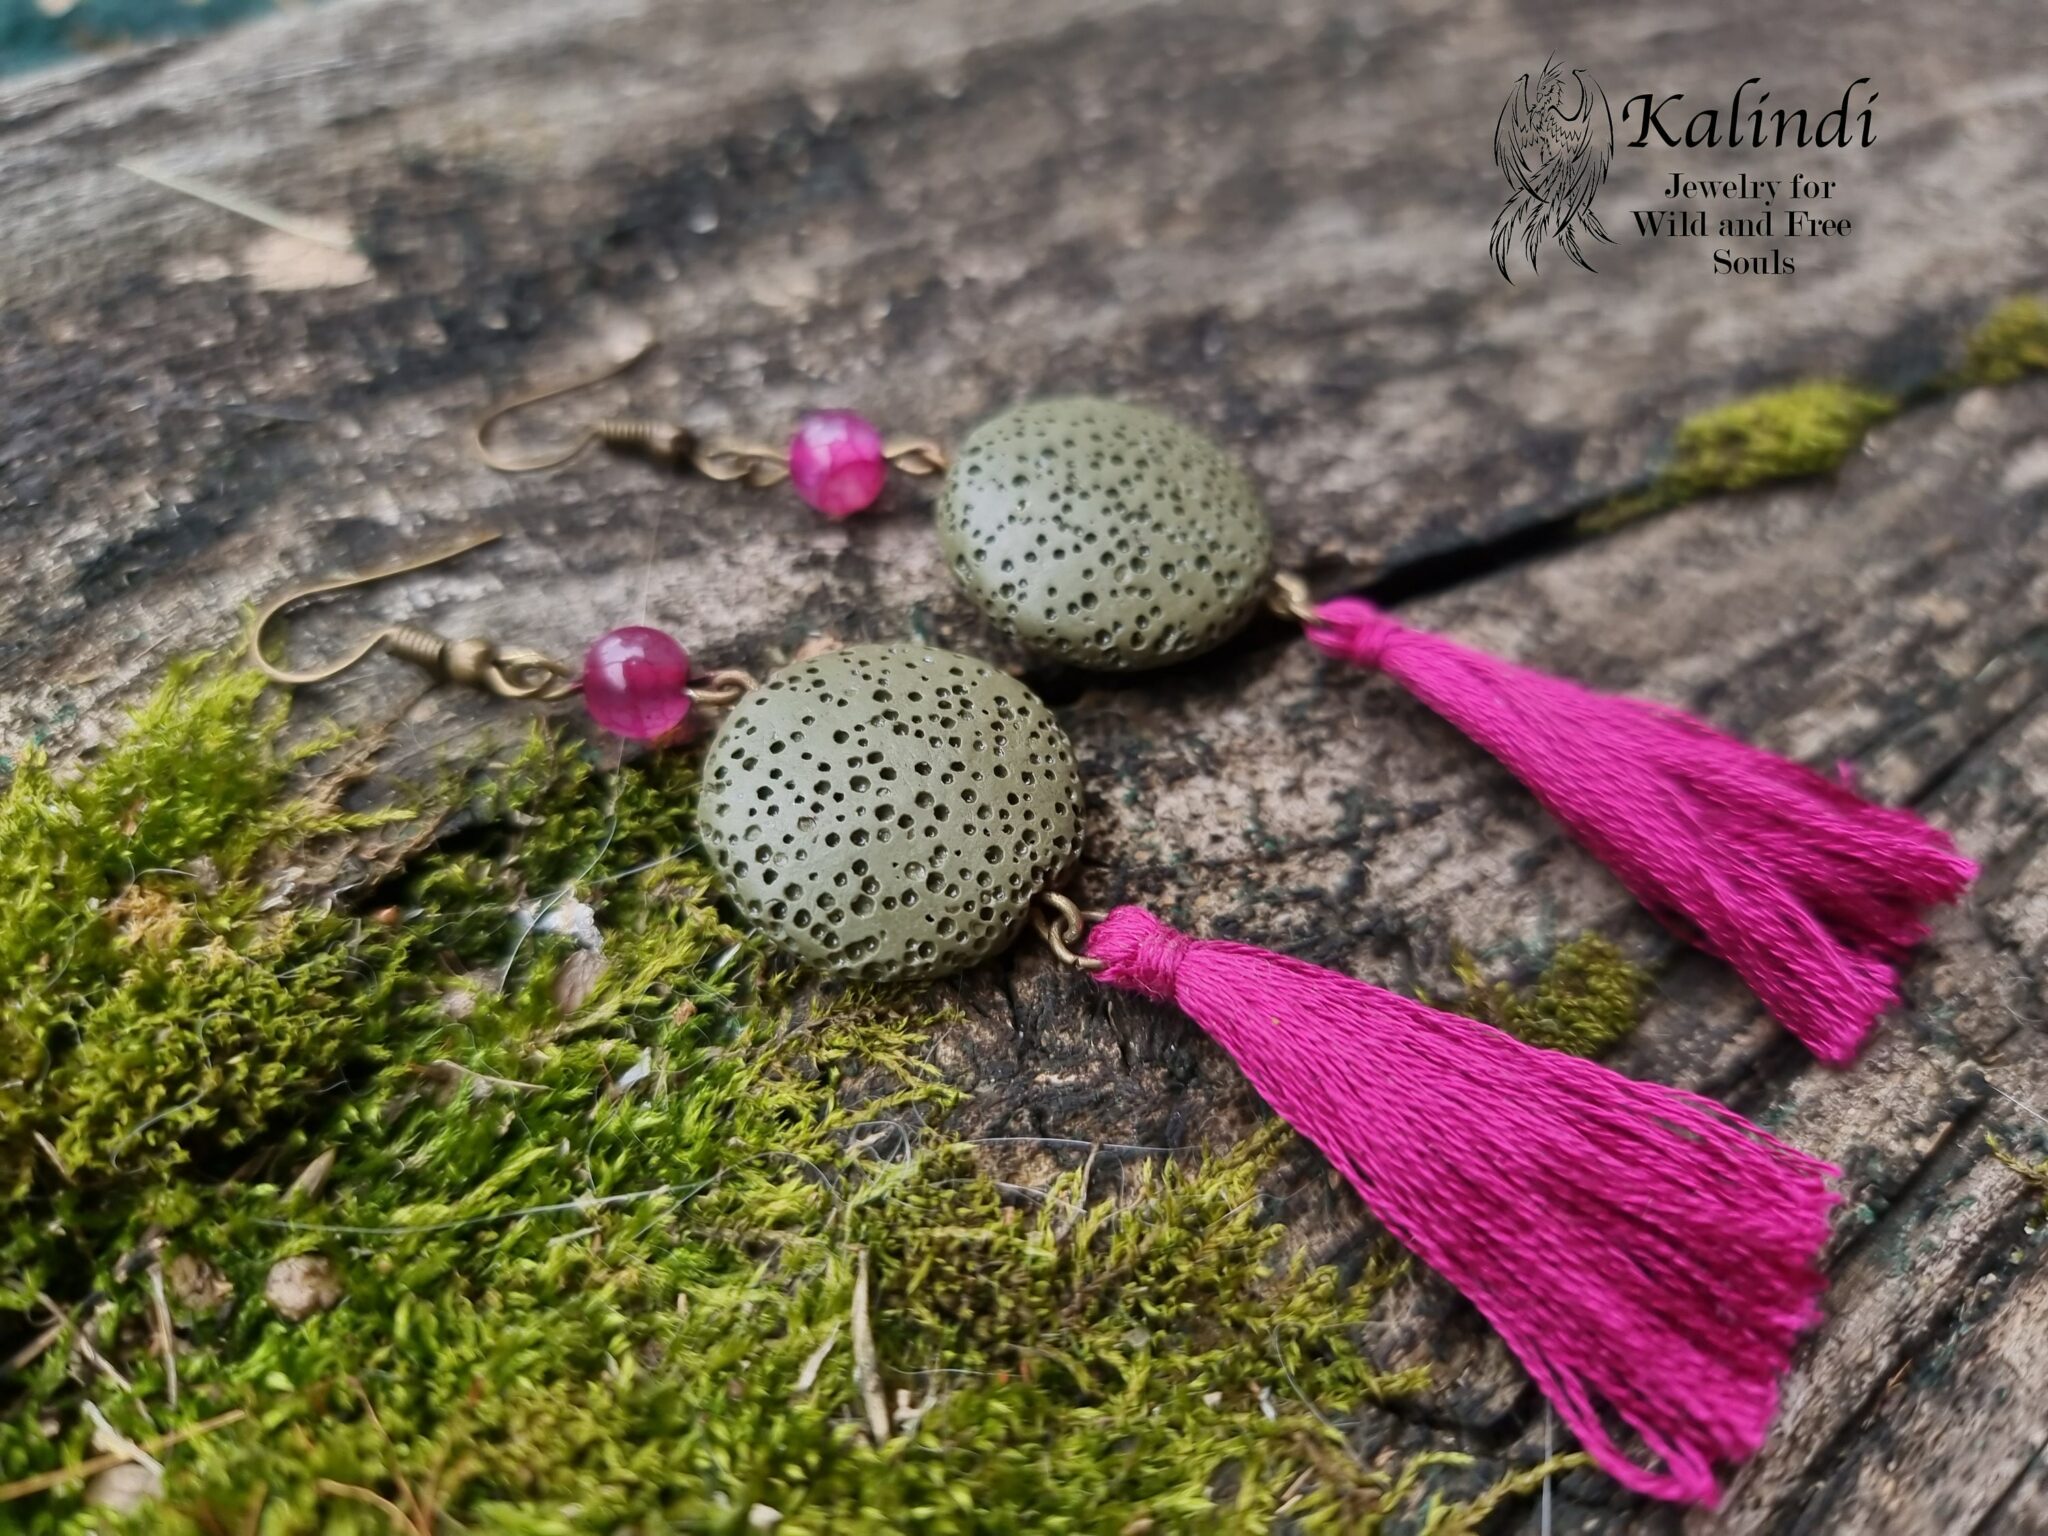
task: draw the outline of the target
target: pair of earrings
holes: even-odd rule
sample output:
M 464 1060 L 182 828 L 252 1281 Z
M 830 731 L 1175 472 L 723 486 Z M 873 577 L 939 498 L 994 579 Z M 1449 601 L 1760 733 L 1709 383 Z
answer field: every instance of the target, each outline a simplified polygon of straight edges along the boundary
M 1034 694 L 978 660 L 913 645 L 860 645 L 792 664 L 762 684 L 725 671 L 694 687 L 683 648 L 658 630 L 618 629 L 592 643 L 579 673 L 540 654 L 394 626 L 321 672 L 282 672 L 263 658 L 265 628 L 290 603 L 366 577 L 286 593 L 257 616 L 253 658 L 280 682 L 316 682 L 381 645 L 448 678 L 510 697 L 557 698 L 579 690 L 598 724 L 643 740 L 667 733 L 696 705 L 729 709 L 704 762 L 699 835 L 727 891 L 751 922 L 816 970 L 869 979 L 924 980 L 987 960 L 1033 925 L 1058 959 L 1103 983 L 1177 1005 L 1227 1050 L 1268 1103 L 1323 1151 L 1390 1231 L 1475 1302 L 1598 1464 L 1628 1487 L 1658 1497 L 1711 1503 L 1718 1467 L 1762 1444 L 1796 1337 L 1815 1320 L 1833 1170 L 1707 1100 L 1562 1055 L 1307 963 L 1238 944 L 1190 939 L 1137 906 L 1086 914 L 1061 890 L 1081 841 L 1079 776 L 1070 742 Z M 1298 621 L 1319 650 L 1391 675 L 1506 763 L 1645 903 L 1741 970 L 1778 1016 L 1827 1059 L 1845 1059 L 1897 987 L 1892 962 L 1921 935 L 1919 907 L 1955 896 L 1972 871 L 1937 831 L 1656 704 L 1598 695 L 1412 630 L 1351 598 L 1314 606 L 1299 581 L 1271 574 L 1271 533 L 1249 481 L 1223 451 L 1164 415 L 1111 401 L 1069 400 L 1021 406 L 975 429 L 952 460 L 930 443 L 896 444 L 844 412 L 806 419 L 787 455 L 631 420 L 598 424 L 577 440 L 655 449 L 721 479 L 795 487 L 827 516 L 870 505 L 890 465 L 944 477 L 938 529 L 955 573 L 994 623 L 1036 650 L 1101 669 L 1135 670 L 1201 655 L 1267 603 Z
M 501 404 L 478 423 L 476 444 L 488 463 L 517 470 L 564 462 L 594 443 L 654 447 L 712 477 L 761 486 L 790 480 L 807 504 L 836 519 L 873 505 L 891 465 L 917 476 L 942 475 L 935 531 L 956 579 L 993 625 L 1031 651 L 1079 666 L 1120 673 L 1189 660 L 1228 638 L 1263 604 L 1297 623 L 1323 654 L 1385 674 L 1500 760 L 1654 914 L 1741 973 L 1772 1014 L 1827 1063 L 1846 1064 L 1898 995 L 1898 963 L 1927 935 L 1922 909 L 1957 899 L 1976 871 L 1944 834 L 1907 812 L 1871 804 L 1837 782 L 1730 738 L 1682 712 L 1641 700 L 1603 695 L 1412 629 L 1355 597 L 1315 605 L 1300 578 L 1272 572 L 1272 531 L 1251 481 L 1227 452 L 1177 421 L 1145 408 L 1088 397 L 1021 404 L 973 428 L 951 458 L 929 438 L 890 439 L 851 411 L 826 411 L 802 418 L 786 451 L 699 438 L 682 428 L 633 418 L 595 423 L 562 455 L 510 462 L 489 447 L 489 430 L 509 411 L 596 381 L 584 380 Z

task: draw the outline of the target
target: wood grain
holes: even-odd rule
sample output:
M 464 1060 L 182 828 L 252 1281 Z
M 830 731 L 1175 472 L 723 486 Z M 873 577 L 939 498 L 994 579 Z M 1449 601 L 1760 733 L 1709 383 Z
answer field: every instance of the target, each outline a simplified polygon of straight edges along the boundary
M 295 627 L 295 654 L 318 655 L 366 618 L 408 618 L 565 652 L 630 618 L 671 625 L 703 662 L 769 669 L 809 637 L 921 636 L 1003 656 L 946 578 L 914 489 L 853 524 L 823 527 L 785 494 L 744 494 L 597 454 L 547 477 L 494 476 L 470 457 L 466 425 L 500 391 L 585 368 L 650 329 L 663 346 L 629 377 L 520 423 L 532 440 L 625 407 L 706 428 L 777 434 L 807 405 L 854 404 L 892 427 L 951 436 L 1004 402 L 1073 389 L 1167 405 L 1244 453 L 1268 495 L 1285 558 L 1325 588 L 1431 593 L 1403 615 L 1539 666 L 1676 702 L 1803 760 L 1849 760 L 1873 794 L 1923 807 L 1987 865 L 1970 906 L 1943 916 L 1901 1013 L 1851 1072 L 1816 1070 L 1722 967 L 1672 947 L 1499 769 L 1384 683 L 1321 664 L 1277 626 L 1256 628 L 1211 662 L 1122 683 L 1029 669 L 1076 739 L 1090 783 L 1087 896 L 1142 898 L 1203 932 L 1252 939 L 1406 988 L 1442 986 L 1454 943 L 1508 970 L 1590 926 L 1657 968 L 1657 998 L 1617 1066 L 1720 1095 L 1845 1168 L 1829 1321 L 1801 1356 L 1773 1439 L 1714 1515 L 1652 1509 L 1583 1474 L 1559 1482 L 1559 1531 L 1992 1531 L 2048 1528 L 2040 1197 L 1985 1152 L 1985 1133 L 2046 1151 L 2048 919 L 2048 384 L 1946 397 L 1908 410 L 1833 479 L 1696 505 L 1588 544 L 1537 536 L 1653 469 L 1685 414 L 1773 383 L 1838 372 L 1905 389 L 1945 368 L 1967 326 L 2006 295 L 2048 285 L 2048 65 L 2009 4 L 1640 6 L 1081 3 L 500 4 L 333 0 L 236 31 L 0 84 L 0 380 L 0 738 L 89 752 L 169 655 L 233 639 L 242 607 L 284 582 L 382 559 L 484 524 L 505 543 Z M 1697 244 L 1620 240 L 1597 264 L 1503 284 L 1486 259 L 1492 120 L 1511 80 L 1555 47 L 1623 97 L 1683 90 L 1709 102 L 1758 72 L 1781 101 L 1829 101 L 1857 74 L 1881 88 L 1879 144 L 1839 171 L 1857 232 L 1778 282 L 1713 277 Z M 963 1133 L 1173 1146 L 1228 1141 L 1263 1114 L 1217 1052 L 1166 1011 L 1102 997 L 1028 948 L 944 991 L 967 1018 L 940 1061 L 972 1094 Z M 1541 1449 L 1544 1416 L 1517 1366 L 1446 1287 L 1420 1276 L 1385 1310 L 1371 1340 L 1381 1358 L 1440 1366 L 1421 1402 L 1360 1415 L 1360 1450 L 1441 1445 L 1476 1453 L 1471 1487 Z M 517 717 L 382 661 L 305 705 L 392 728 L 395 772 L 469 756 Z M 133 157 L 353 230 L 371 260 L 361 283 L 247 222 L 118 169 Z M 1616 234 L 1670 173 L 1812 171 L 1812 155 L 1622 151 L 1601 205 Z M 1378 1234 L 1304 1153 L 1281 1206 L 1294 1239 L 1323 1257 L 1357 1257 Z M 998 1144 L 988 1154 L 1029 1180 L 1059 1153 Z

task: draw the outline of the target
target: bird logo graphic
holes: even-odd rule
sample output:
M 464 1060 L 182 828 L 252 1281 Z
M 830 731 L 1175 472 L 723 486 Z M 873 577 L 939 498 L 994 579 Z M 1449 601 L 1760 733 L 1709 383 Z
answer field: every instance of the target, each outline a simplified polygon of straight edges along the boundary
M 1513 190 L 1492 225 L 1489 250 L 1504 279 L 1514 282 L 1508 271 L 1509 254 L 1519 244 L 1533 272 L 1542 246 L 1553 239 L 1580 267 L 1593 271 L 1580 246 L 1579 233 L 1612 244 L 1590 204 L 1606 179 L 1614 148 L 1613 118 L 1602 88 L 1581 69 L 1570 70 L 1569 80 L 1576 83 L 1576 105 L 1566 112 L 1567 75 L 1552 57 L 1532 86 L 1529 74 L 1519 76 L 1501 112 L 1495 134 L 1494 159 Z

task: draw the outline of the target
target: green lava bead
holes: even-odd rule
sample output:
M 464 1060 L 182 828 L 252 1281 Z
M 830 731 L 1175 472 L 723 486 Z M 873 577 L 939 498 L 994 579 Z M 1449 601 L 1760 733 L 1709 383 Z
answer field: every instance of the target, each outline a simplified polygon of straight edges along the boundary
M 938 513 L 937 535 L 958 579 L 992 620 L 1029 648 L 1081 666 L 1110 671 L 1140 670 L 1189 658 L 1213 647 L 1243 625 L 1266 591 L 1271 565 L 1271 527 L 1247 477 L 1231 456 L 1190 428 L 1151 409 L 1091 397 L 1022 404 L 981 424 L 967 437 L 949 473 Z
M 1034 896 L 1055 886 L 1077 856 L 1080 788 L 1071 745 L 1046 707 L 1017 681 L 974 659 L 910 644 L 853 646 L 791 666 L 739 701 L 718 733 L 705 762 L 699 821 L 704 846 L 726 890 L 748 919 L 794 956 L 821 972 L 869 981 L 929 979 L 964 969 L 1006 948 L 1025 923 Z

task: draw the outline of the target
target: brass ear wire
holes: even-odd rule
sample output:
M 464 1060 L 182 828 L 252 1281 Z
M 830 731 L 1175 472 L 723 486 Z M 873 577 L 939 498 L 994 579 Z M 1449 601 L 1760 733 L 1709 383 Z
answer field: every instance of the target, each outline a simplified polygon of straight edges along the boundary
M 453 641 L 412 624 L 394 624 L 374 632 L 338 660 L 316 669 L 293 672 L 272 664 L 263 653 L 263 639 L 272 622 L 286 609 L 319 595 L 355 588 L 436 565 L 498 540 L 498 532 L 484 532 L 446 549 L 366 572 L 328 579 L 288 591 L 272 599 L 253 617 L 247 650 L 252 664 L 272 681 L 294 686 L 322 682 L 350 669 L 380 647 L 429 671 L 439 680 L 477 687 L 503 698 L 553 700 L 575 692 L 579 685 L 569 667 L 539 652 L 523 647 L 501 648 L 484 637 Z
M 603 418 L 585 426 L 567 447 L 553 453 L 523 458 L 509 458 L 489 446 L 490 430 L 506 416 L 527 407 L 599 384 L 628 370 L 653 350 L 656 342 L 649 340 L 621 361 L 591 375 L 525 393 L 492 405 L 475 423 L 472 435 L 476 451 L 486 465 L 506 473 L 524 473 L 566 465 L 597 443 L 634 450 L 671 463 L 685 463 L 709 479 L 766 488 L 788 479 L 787 455 L 773 447 L 742 440 L 702 437 L 679 425 L 632 417 Z
M 567 465 L 597 443 L 629 449 L 675 464 L 685 464 L 707 479 L 759 488 L 773 487 L 791 478 L 788 452 L 753 440 L 723 437 L 703 437 L 682 426 L 641 418 L 604 418 L 584 426 L 564 449 L 525 458 L 507 457 L 489 446 L 490 430 L 506 416 L 527 407 L 599 384 L 629 370 L 652 350 L 656 343 L 650 339 L 622 360 L 592 374 L 518 395 L 492 405 L 476 421 L 471 433 L 476 452 L 486 465 L 506 473 L 525 473 Z M 883 457 L 893 468 L 912 476 L 942 475 L 948 469 L 948 457 L 939 443 L 923 437 L 900 437 L 884 442 Z
M 597 385 L 628 371 L 652 351 L 656 343 L 651 338 L 622 360 L 593 374 L 535 390 L 493 404 L 474 424 L 472 437 L 477 454 L 488 466 L 506 473 L 524 473 L 566 465 L 596 443 L 634 449 L 660 459 L 681 460 L 697 447 L 695 435 L 680 426 L 639 418 L 604 418 L 585 426 L 565 450 L 521 459 L 504 456 L 489 447 L 488 436 L 492 427 L 507 415 L 536 404 Z

